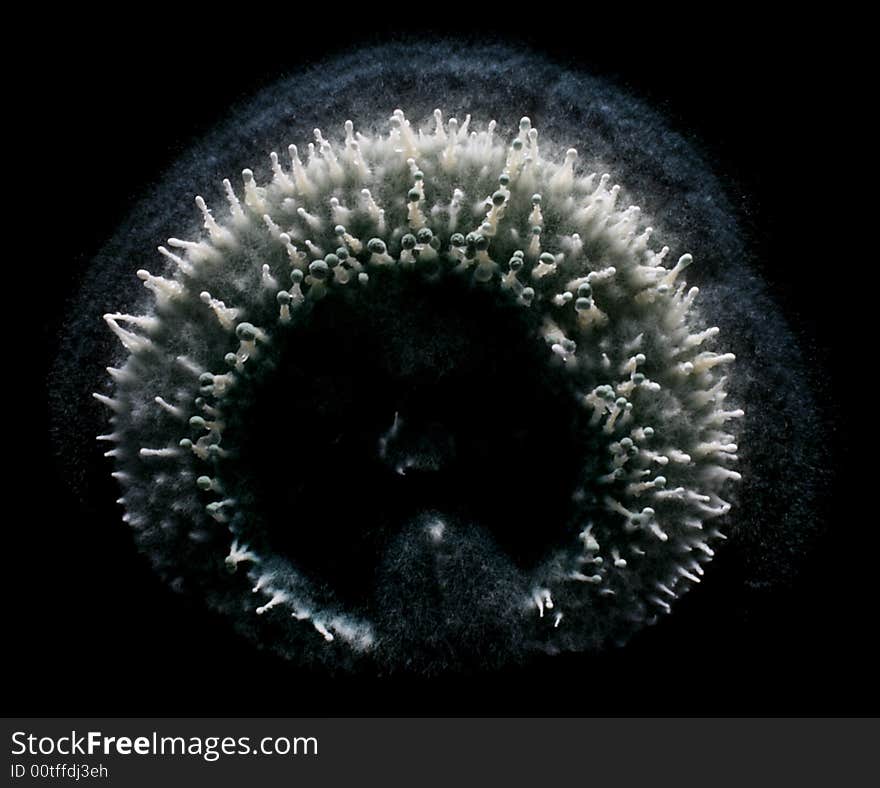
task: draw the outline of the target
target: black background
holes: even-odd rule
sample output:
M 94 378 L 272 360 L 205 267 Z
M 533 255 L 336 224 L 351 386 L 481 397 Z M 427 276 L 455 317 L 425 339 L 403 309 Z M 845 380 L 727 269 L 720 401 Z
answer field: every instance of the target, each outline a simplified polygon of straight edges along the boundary
M 825 502 L 825 527 L 810 547 L 793 583 L 762 596 L 758 605 L 712 589 L 711 577 L 661 626 L 643 634 L 626 650 L 594 659 L 572 654 L 499 673 L 428 680 L 331 677 L 304 673 L 230 635 L 225 624 L 163 588 L 137 553 L 115 507 L 84 507 L 64 483 L 39 405 L 36 424 L 22 425 L 23 485 L 7 495 L 7 531 L 23 543 L 10 551 L 6 648 L 14 666 L 5 709 L 13 714 L 217 715 L 412 714 L 839 714 L 877 712 L 877 685 L 868 643 L 876 618 L 861 561 L 861 531 L 871 527 L 852 499 L 857 464 L 844 428 L 844 371 L 849 368 L 854 314 L 851 302 L 823 282 L 832 254 L 822 223 L 828 203 L 824 133 L 837 122 L 816 105 L 835 106 L 834 34 L 751 20 L 642 20 L 620 17 L 605 21 L 561 15 L 540 25 L 479 23 L 488 32 L 604 76 L 665 112 L 671 124 L 701 147 L 722 177 L 768 280 L 824 383 L 822 403 L 829 417 L 833 476 Z M 56 18 L 30 45 L 31 57 L 22 63 L 20 109 L 33 121 L 27 144 L 40 161 L 29 166 L 39 203 L 20 206 L 22 215 L 38 221 L 28 240 L 41 259 L 43 302 L 36 311 L 25 292 L 14 303 L 33 327 L 35 313 L 42 327 L 42 363 L 29 378 L 32 402 L 45 400 L 46 371 L 76 278 L 147 188 L 190 144 L 224 117 L 225 108 L 307 61 L 393 35 L 411 38 L 456 33 L 456 26 L 408 16 L 366 27 L 344 14 L 328 21 L 260 18 L 248 25 L 234 19 L 210 29 L 173 20 Z M 799 260 L 804 276 L 777 278 L 772 260 Z M 476 6 L 466 23 L 469 46 L 475 46 Z

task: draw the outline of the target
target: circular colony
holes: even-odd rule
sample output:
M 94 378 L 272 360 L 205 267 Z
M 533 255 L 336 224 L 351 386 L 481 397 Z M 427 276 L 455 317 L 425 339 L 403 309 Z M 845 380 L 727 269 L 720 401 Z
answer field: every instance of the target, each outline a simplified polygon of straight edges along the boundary
M 595 90 L 564 118 L 535 104 L 536 85 L 522 103 L 550 127 L 549 140 L 511 105 L 493 122 L 500 94 L 490 94 L 484 117 L 473 94 L 460 87 L 452 106 L 476 111 L 456 118 L 425 110 L 426 95 L 412 101 L 413 120 L 399 110 L 378 122 L 353 100 L 342 63 L 328 105 L 349 103 L 357 125 L 339 115 L 337 129 L 315 130 L 312 143 L 270 154 L 266 170 L 244 169 L 238 186 L 224 179 L 222 200 L 195 198 L 201 229 L 160 247 L 163 264 L 136 271 L 150 297 L 104 317 L 124 349 L 107 385 L 95 395 L 111 412 L 106 440 L 127 521 L 157 570 L 175 586 L 195 591 L 257 642 L 290 657 L 346 665 L 362 661 L 428 671 L 472 661 L 496 664 L 536 651 L 593 650 L 620 642 L 664 613 L 701 577 L 721 541 L 739 476 L 737 440 L 743 409 L 726 401 L 729 371 L 736 400 L 749 404 L 749 360 L 737 390 L 739 368 L 716 324 L 742 316 L 724 306 L 724 276 L 716 276 L 706 300 L 684 282 L 692 257 L 679 245 L 708 237 L 715 207 L 689 232 L 673 194 L 644 190 L 651 177 L 635 171 L 633 193 L 670 224 L 630 206 L 612 176 L 614 133 L 584 152 L 590 134 L 573 134 L 580 154 L 560 132 L 598 101 L 627 147 L 633 105 L 596 81 L 577 82 Z M 276 134 L 284 112 L 264 97 L 254 105 L 256 123 L 273 111 Z M 298 107 L 310 80 L 276 87 Z M 445 74 L 468 75 L 476 63 L 448 61 Z M 571 90 L 574 76 L 559 72 L 553 91 Z M 333 81 L 326 67 L 310 78 Z M 398 97 L 415 98 L 404 82 Z M 166 207 L 185 224 L 178 205 Z

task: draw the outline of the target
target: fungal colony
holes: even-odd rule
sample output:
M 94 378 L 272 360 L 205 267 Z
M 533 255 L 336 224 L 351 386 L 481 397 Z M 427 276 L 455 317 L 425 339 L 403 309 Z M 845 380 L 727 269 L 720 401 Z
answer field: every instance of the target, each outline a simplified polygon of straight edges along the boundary
M 125 352 L 107 389 L 94 395 L 111 413 L 105 441 L 127 521 L 158 572 L 175 586 L 190 587 L 257 642 L 294 659 L 424 669 L 470 657 L 501 662 L 535 652 L 600 649 L 621 642 L 668 611 L 701 576 L 724 538 L 721 528 L 737 481 L 737 424 L 744 411 L 726 400 L 727 374 L 734 359 L 684 276 L 692 255 L 663 245 L 609 174 L 587 172 L 575 150 L 548 144 L 525 116 L 507 137 L 496 123 L 434 115 L 412 121 L 397 109 L 386 122 L 361 133 L 350 120 L 303 146 L 272 154 L 266 178 L 244 169 L 240 185 L 224 180 L 225 204 L 195 198 L 202 234 L 160 246 L 161 265 L 136 273 L 152 296 L 144 310 L 104 315 Z M 371 473 L 384 479 L 380 502 L 363 498 L 346 524 L 330 516 L 338 501 L 375 487 Z M 386 514 L 395 497 L 409 502 L 402 513 Z M 355 448 L 328 455 L 329 445 Z M 506 516 L 492 519 L 494 500 Z

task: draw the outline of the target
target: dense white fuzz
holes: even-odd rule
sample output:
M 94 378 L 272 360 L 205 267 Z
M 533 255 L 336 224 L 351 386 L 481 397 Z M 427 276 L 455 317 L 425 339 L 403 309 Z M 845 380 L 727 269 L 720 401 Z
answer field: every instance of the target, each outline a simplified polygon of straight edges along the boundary
M 228 206 L 212 209 L 198 196 L 203 236 L 192 240 L 169 239 L 159 252 L 171 264 L 165 276 L 136 272 L 155 299 L 148 315 L 107 314 L 106 321 L 130 356 L 121 369 L 112 371 L 114 394 L 94 396 L 112 411 L 111 451 L 130 519 L 142 529 L 157 529 L 150 549 L 159 554 L 178 543 L 165 540 L 157 511 L 173 510 L 176 527 L 197 539 L 209 561 L 228 570 L 230 596 L 247 598 L 247 608 L 328 644 L 362 650 L 382 648 L 373 624 L 325 602 L 289 561 L 269 551 L 250 531 L 233 491 L 238 481 L 224 477 L 224 458 L 235 452 L 223 421 L 229 395 L 278 345 L 301 308 L 343 288 L 370 299 L 376 269 L 395 265 L 417 278 L 460 277 L 538 315 L 549 364 L 563 365 L 588 416 L 590 439 L 603 447 L 574 494 L 584 514 L 568 541 L 556 546 L 523 585 L 530 590 L 513 606 L 534 626 L 536 647 L 600 645 L 650 621 L 699 578 L 723 535 L 703 523 L 728 513 L 727 487 L 737 480 L 735 424 L 744 412 L 725 403 L 725 372 L 735 357 L 711 349 L 719 333 L 695 311 L 696 287 L 688 290 L 683 280 L 692 255 L 683 253 L 671 269 L 664 266 L 667 248 L 655 248 L 638 209 L 619 205 L 620 190 L 607 175 L 581 172 L 573 148 L 559 161 L 546 156 L 537 131 L 525 117 L 514 140 L 501 140 L 494 121 L 483 128 L 468 118 L 444 121 L 439 109 L 421 129 L 396 109 L 382 134 L 361 134 L 347 121 L 339 136 L 318 130 L 304 157 L 294 144 L 285 160 L 272 152 L 266 181 L 245 169 L 239 188 L 224 180 Z M 439 520 L 426 528 L 430 544 L 440 550 L 447 538 Z M 279 414 L 279 435 L 308 414 Z M 162 444 L 143 436 L 165 434 Z M 589 634 L 565 639 L 566 630 Z M 492 403 L 479 403 L 490 417 Z

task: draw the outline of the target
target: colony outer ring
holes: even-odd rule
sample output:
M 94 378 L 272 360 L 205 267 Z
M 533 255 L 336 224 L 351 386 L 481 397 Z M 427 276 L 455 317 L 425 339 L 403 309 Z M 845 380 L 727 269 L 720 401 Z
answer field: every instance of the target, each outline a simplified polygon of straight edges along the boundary
M 227 181 L 228 215 L 218 220 L 199 197 L 206 233 L 197 241 L 172 241 L 160 250 L 170 265 L 164 276 L 137 272 L 155 299 L 147 315 L 109 314 L 105 319 L 130 355 L 112 374 L 114 391 L 95 396 L 111 409 L 114 476 L 122 483 L 125 517 L 159 570 L 176 584 L 193 574 L 213 606 L 248 621 L 242 627 L 263 641 L 256 619 L 272 621 L 271 645 L 288 656 L 327 643 L 394 663 L 400 656 L 386 635 L 348 611 L 318 606 L 307 582 L 281 556 L 261 553 L 249 540 L 223 473 L 224 400 L 296 314 L 336 290 L 370 289 L 380 277 L 370 274 L 390 268 L 421 277 L 458 276 L 541 315 L 548 356 L 567 369 L 594 429 L 608 443 L 603 472 L 578 491 L 584 514 L 570 541 L 509 587 L 511 614 L 527 621 L 522 650 L 594 649 L 622 640 L 663 611 L 700 576 L 722 534 L 709 523 L 731 508 L 720 496 L 728 481 L 738 479 L 734 439 L 728 428 L 743 412 L 724 408 L 726 378 L 719 373 L 734 356 L 702 349 L 719 331 L 704 325 L 694 306 L 696 288 L 686 289 L 679 276 L 692 259 L 684 254 L 671 269 L 662 265 L 668 249 L 654 250 L 637 208 L 617 209 L 619 189 L 606 177 L 579 173 L 571 149 L 561 163 L 544 157 L 527 118 L 509 147 L 496 139 L 494 122 L 478 132 L 436 113 L 433 129 L 415 129 L 398 110 L 386 135 L 358 135 L 347 122 L 343 144 L 330 143 L 319 131 L 304 163 L 293 145 L 288 169 L 272 154 L 272 179 L 263 185 L 246 169 L 242 199 Z M 435 522 L 425 537 L 441 544 L 445 535 Z M 235 570 L 224 588 L 219 578 L 221 566 Z

